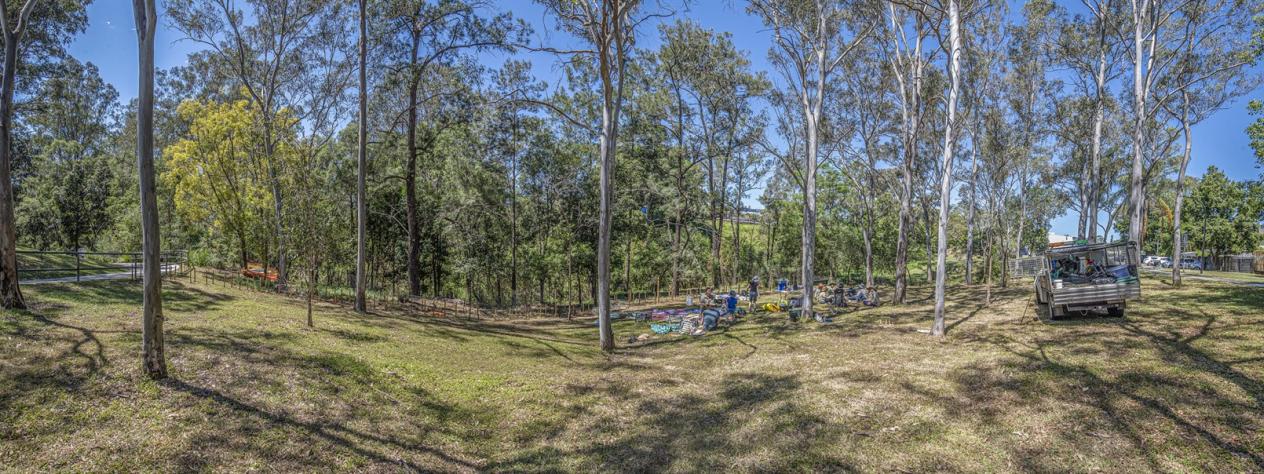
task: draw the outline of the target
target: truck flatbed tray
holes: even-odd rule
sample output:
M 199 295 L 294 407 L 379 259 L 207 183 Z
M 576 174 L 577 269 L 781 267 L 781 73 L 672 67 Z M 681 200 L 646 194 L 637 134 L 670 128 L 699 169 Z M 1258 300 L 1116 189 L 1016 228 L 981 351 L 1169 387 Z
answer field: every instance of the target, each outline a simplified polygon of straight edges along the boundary
M 1050 291 L 1051 303 L 1061 305 L 1087 304 L 1108 301 L 1120 301 L 1140 297 L 1140 282 L 1133 281 L 1128 283 L 1099 284 L 1076 286 L 1065 286 L 1061 288 L 1054 288 Z

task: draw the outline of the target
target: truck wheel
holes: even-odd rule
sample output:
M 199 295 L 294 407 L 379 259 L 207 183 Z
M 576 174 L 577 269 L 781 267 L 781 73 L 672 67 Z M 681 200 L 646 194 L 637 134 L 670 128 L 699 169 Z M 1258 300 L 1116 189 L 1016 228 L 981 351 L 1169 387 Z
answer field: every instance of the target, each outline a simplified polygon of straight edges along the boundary
M 1118 318 L 1122 318 L 1125 314 L 1125 308 L 1121 306 L 1115 306 L 1108 308 L 1108 316 Z

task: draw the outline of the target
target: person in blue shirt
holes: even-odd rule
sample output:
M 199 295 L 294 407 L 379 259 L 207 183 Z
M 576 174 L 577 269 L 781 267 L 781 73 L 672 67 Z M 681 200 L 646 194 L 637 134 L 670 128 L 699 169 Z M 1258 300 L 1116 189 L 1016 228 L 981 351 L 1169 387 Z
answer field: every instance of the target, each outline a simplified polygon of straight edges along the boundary
M 738 299 L 737 294 L 735 290 L 730 290 L 726 303 L 727 315 L 735 316 L 736 315 Z

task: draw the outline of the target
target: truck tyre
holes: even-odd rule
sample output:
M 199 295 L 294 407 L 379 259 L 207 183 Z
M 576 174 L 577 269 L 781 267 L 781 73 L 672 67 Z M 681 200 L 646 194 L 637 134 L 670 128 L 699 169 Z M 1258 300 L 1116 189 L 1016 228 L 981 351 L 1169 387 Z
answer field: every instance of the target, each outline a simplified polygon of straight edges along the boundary
M 1113 306 L 1108 309 L 1108 316 L 1116 318 L 1122 318 L 1125 314 L 1125 307 L 1121 306 Z

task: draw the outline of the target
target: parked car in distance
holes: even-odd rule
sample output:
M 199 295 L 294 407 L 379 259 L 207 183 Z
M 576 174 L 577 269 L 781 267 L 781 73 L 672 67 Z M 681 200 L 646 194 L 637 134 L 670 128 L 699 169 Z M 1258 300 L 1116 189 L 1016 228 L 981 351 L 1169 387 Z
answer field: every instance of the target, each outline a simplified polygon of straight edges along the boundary
M 1193 269 L 1200 270 L 1204 267 L 1202 263 L 1199 259 L 1188 258 L 1182 260 L 1181 264 L 1181 268 L 1186 269 Z
M 1157 266 L 1162 258 L 1162 257 L 1155 255 L 1149 255 L 1144 258 L 1142 264 L 1146 266 Z
M 1163 268 L 1170 268 L 1172 265 L 1171 259 L 1168 257 L 1159 257 L 1158 261 L 1156 265 Z

